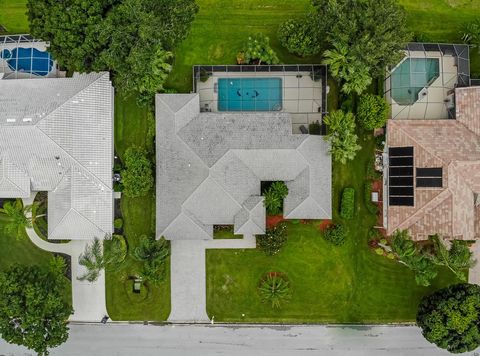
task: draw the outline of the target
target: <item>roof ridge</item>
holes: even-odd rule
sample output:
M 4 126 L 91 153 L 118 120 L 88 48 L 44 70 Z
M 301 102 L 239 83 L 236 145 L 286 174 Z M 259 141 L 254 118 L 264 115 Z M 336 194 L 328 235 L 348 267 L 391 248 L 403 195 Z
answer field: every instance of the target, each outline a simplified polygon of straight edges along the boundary
M 99 230 L 105 233 L 106 232 L 95 223 L 88 218 L 77 210 L 77 209 L 71 207 L 65 214 L 62 218 L 49 236 L 52 235 L 54 235 L 54 233 L 65 219 L 69 215 L 73 212 L 74 213 L 81 217 Z
M 5 164 L 2 164 L 2 179 L 0 179 L 0 182 L 4 180 L 9 182 L 12 185 L 18 188 L 18 190 L 27 194 L 31 194 L 20 187 L 6 175 L 5 170 L 6 169 Z M 19 170 L 19 171 L 24 172 L 24 171 L 17 166 L 17 165 L 12 162 L 9 161 L 13 166 Z M 5 155 L 4 155 L 2 159 L 4 160 L 4 163 L 7 159 Z M 29 180 L 30 182 L 30 177 Z
M 434 197 L 427 203 L 422 207 L 420 208 L 413 214 L 396 227 L 396 229 L 403 229 L 407 228 L 415 223 L 422 217 L 427 214 L 430 210 L 436 207 L 440 204 L 446 199 L 452 195 L 452 191 L 448 187 L 440 193 Z

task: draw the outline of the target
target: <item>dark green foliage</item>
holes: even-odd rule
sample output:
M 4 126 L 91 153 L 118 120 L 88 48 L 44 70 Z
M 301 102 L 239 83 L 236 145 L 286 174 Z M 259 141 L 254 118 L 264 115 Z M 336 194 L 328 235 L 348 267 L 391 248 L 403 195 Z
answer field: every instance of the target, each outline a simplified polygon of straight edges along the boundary
M 330 151 L 333 160 L 344 164 L 348 161 L 354 159 L 357 153 L 362 147 L 357 143 L 358 137 L 355 132 L 356 128 L 355 120 L 353 114 L 350 112 L 344 112 L 340 110 L 330 112 L 324 119 L 324 123 L 328 126 L 328 131 L 325 140 L 329 141 L 331 146 Z
M 65 271 L 65 263 L 61 257 L 52 260 L 49 268 L 37 266 L 14 265 L 4 272 L 0 272 L 0 333 L 3 339 L 10 343 L 26 346 L 41 355 L 48 355 L 48 349 L 55 347 L 65 342 L 68 337 L 67 320 L 72 311 L 71 307 L 64 301 L 63 294 L 67 286 L 63 275 Z
M 317 32 L 316 34 L 316 27 L 312 20 L 311 14 L 304 17 L 297 19 L 292 19 L 288 20 L 279 26 L 278 33 L 278 37 L 281 44 L 284 47 L 291 53 L 295 54 L 302 57 L 311 56 L 319 53 L 322 48 L 318 39 L 319 37 Z
M 375 0 L 366 0 L 362 1 L 354 0 L 312 0 L 317 11 L 315 21 L 319 35 L 319 39 L 326 40 L 332 49 L 325 53 L 326 62 L 330 65 L 331 72 L 334 77 L 342 82 L 342 91 L 346 93 L 356 92 L 358 94 L 362 93 L 372 81 L 372 78 L 383 74 L 386 66 L 396 64 L 401 57 L 401 51 L 412 36 L 407 32 L 405 11 L 393 0 L 384 0 L 380 2 Z
M 114 235 L 106 237 L 104 241 L 104 251 L 105 269 L 110 270 L 114 270 L 118 268 L 124 261 L 127 255 L 128 251 L 128 246 L 125 237 L 121 235 Z
M 119 218 L 118 218 L 114 220 L 114 228 L 117 229 L 121 229 L 123 226 L 123 219 Z
M 336 246 L 340 246 L 344 244 L 348 234 L 348 230 L 346 226 L 345 226 L 341 224 L 337 225 L 333 225 L 327 228 L 324 234 L 324 237 L 327 241 Z
M 154 93 L 161 90 L 171 68 L 173 50 L 186 36 L 198 8 L 194 0 L 94 0 L 86 2 L 82 0 L 61 1 L 49 0 L 28 0 L 28 10 L 31 32 L 34 36 L 50 42 L 50 51 L 61 66 L 71 71 L 83 72 L 109 70 L 113 73 L 116 86 L 125 93 L 137 92 L 141 101 L 147 101 L 153 97 Z
M 137 147 L 131 147 L 126 150 L 124 159 L 125 163 L 125 170 L 122 171 L 122 180 L 124 187 L 124 194 L 130 197 L 138 197 L 145 196 L 153 187 L 154 183 L 152 165 L 151 161 L 148 159 L 146 151 Z
M 264 205 L 267 211 L 267 214 L 272 215 L 277 215 L 282 213 L 283 202 L 284 198 L 288 195 L 288 188 L 284 182 L 278 181 L 272 183 L 269 187 L 264 193 Z
M 133 257 L 139 261 L 143 262 L 143 266 L 140 272 L 140 276 L 146 281 L 156 284 L 160 283 L 165 277 L 165 263 L 170 253 L 170 243 L 162 237 L 161 239 L 157 240 L 155 238 L 144 235 L 140 239 L 140 244 L 133 250 Z
M 283 304 L 287 302 L 291 298 L 291 294 L 290 285 L 285 275 L 277 272 L 268 272 L 261 280 L 258 289 L 261 300 L 265 303 L 269 303 L 273 309 L 280 309 Z
M 358 105 L 356 118 L 363 128 L 370 130 L 383 127 L 387 122 L 389 110 L 389 106 L 385 99 L 382 96 L 370 94 L 365 94 L 360 97 L 359 105 Z
M 244 49 L 245 60 L 247 64 L 278 64 L 279 60 L 276 54 L 270 46 L 269 38 L 261 33 L 249 37 Z
M 0 213 L 5 215 L 9 218 L 9 223 L 4 226 L 5 233 L 14 235 L 18 238 L 24 237 L 26 228 L 32 228 L 32 217 L 27 217 L 32 211 L 32 209 L 36 208 L 36 205 L 23 206 L 23 203 L 21 199 L 16 199 L 14 202 L 8 201 L 3 204 L 3 208 L 0 208 Z
M 438 235 L 431 236 L 434 248 L 431 257 L 432 261 L 437 265 L 444 266 L 451 270 L 461 281 L 466 281 L 467 277 L 464 271 L 474 266 L 476 262 L 473 257 L 473 254 L 465 241 L 457 240 L 452 240 L 450 250 L 443 243 Z
M 479 54 L 480 52 L 480 18 L 477 18 L 477 19 L 464 25 L 462 29 L 462 40 L 473 47 L 478 49 Z
M 375 170 L 375 158 L 373 155 L 369 160 L 366 169 L 366 178 L 370 180 L 374 180 L 381 179 L 382 177 L 381 173 Z
M 348 187 L 343 190 L 341 202 L 341 209 L 340 214 L 342 218 L 347 219 L 352 219 L 354 215 L 355 207 L 355 191 L 352 187 Z
M 422 330 L 423 335 L 427 340 L 448 351 L 454 353 L 461 353 L 475 350 L 480 344 L 480 286 L 472 284 L 456 284 L 443 289 L 439 290 L 432 294 L 423 298 L 419 306 L 417 316 L 417 324 Z
M 282 222 L 267 230 L 265 235 L 257 235 L 256 237 L 257 247 L 263 250 L 266 255 L 272 256 L 278 253 L 286 242 L 287 240 L 287 224 L 284 222 Z

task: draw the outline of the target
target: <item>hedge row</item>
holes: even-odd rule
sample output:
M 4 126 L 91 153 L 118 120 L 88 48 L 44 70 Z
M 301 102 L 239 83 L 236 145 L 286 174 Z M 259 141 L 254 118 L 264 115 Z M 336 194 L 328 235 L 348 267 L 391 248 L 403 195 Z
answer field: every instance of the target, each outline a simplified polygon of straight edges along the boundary
M 354 188 L 348 187 L 343 190 L 341 202 L 341 209 L 340 214 L 342 218 L 347 219 L 352 219 L 354 215 L 355 205 L 355 192 Z

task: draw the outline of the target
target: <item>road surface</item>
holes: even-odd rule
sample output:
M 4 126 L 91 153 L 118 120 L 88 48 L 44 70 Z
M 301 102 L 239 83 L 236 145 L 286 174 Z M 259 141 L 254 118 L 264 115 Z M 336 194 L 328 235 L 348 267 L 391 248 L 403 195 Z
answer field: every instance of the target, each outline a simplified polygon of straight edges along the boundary
M 417 327 L 409 326 L 264 326 L 176 325 L 157 326 L 151 325 L 116 324 L 112 323 L 104 325 L 71 325 L 70 338 L 65 344 L 51 351 L 52 356 L 62 355 L 75 356 L 86 355 L 117 356 L 130 355 L 153 356 L 202 356 L 207 355 L 250 356 L 254 355 L 265 356 L 302 356 L 306 355 L 361 356 L 399 355 L 406 356 L 432 356 L 451 355 L 424 340 Z M 26 356 L 35 354 L 27 349 L 7 344 L 1 339 L 0 344 L 0 355 Z M 480 356 L 480 349 L 476 352 L 462 354 L 472 356 Z

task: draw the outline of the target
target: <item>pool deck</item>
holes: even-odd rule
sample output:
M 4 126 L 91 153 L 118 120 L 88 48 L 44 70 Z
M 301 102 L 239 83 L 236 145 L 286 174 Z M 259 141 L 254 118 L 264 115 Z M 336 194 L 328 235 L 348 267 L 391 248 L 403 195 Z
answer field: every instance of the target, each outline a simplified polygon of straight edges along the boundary
M 200 105 L 203 110 L 207 111 L 218 112 L 218 94 L 216 90 L 219 78 L 282 78 L 282 112 L 287 112 L 292 114 L 292 129 L 294 133 L 300 133 L 300 126 L 304 125 L 307 129 L 309 124 L 317 121 L 321 122 L 322 118 L 322 80 L 312 80 L 309 72 L 303 72 L 298 72 L 242 72 L 213 72 L 211 76 L 205 81 L 197 81 L 196 91 L 200 96 Z
M 448 119 L 448 106 L 451 94 L 457 81 L 457 69 L 455 57 L 450 55 L 443 55 L 439 52 L 424 52 L 418 52 L 410 52 L 410 58 L 438 58 L 440 62 L 440 72 L 438 78 L 426 88 L 426 95 L 423 96 L 412 105 L 400 105 L 388 94 L 386 96 L 387 101 L 391 104 L 392 119 Z M 389 93 L 391 83 L 389 76 L 385 82 L 386 92 Z

